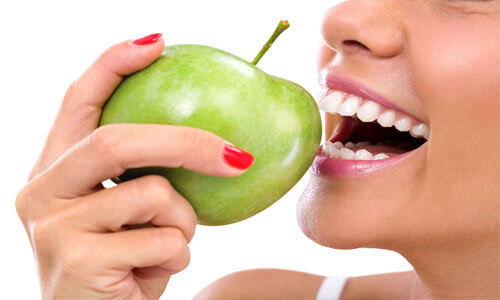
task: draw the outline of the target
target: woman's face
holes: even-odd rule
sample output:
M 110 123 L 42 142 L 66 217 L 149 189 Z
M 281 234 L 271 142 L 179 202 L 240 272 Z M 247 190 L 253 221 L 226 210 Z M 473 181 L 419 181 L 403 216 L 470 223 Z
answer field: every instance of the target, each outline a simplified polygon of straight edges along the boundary
M 390 160 L 355 162 L 324 157 L 317 158 L 311 169 L 311 179 L 299 202 L 298 209 L 299 224 L 306 235 L 322 245 L 337 248 L 375 247 L 398 250 L 426 244 L 450 244 L 498 235 L 500 192 L 500 0 L 348 0 L 326 11 L 322 27 L 323 41 L 317 62 L 322 84 L 328 94 L 335 90 L 353 93 L 367 100 L 380 100 L 367 90 L 370 89 L 390 102 L 381 105 L 379 113 L 393 108 L 398 120 L 409 116 L 412 126 L 422 123 L 430 126 L 430 136 L 427 142 L 405 155 L 398 156 L 398 147 L 379 148 L 390 154 Z M 328 140 L 343 119 L 337 114 L 325 113 L 325 135 Z M 345 143 L 358 132 L 345 132 L 336 137 Z M 386 135 L 395 136 L 395 132 Z

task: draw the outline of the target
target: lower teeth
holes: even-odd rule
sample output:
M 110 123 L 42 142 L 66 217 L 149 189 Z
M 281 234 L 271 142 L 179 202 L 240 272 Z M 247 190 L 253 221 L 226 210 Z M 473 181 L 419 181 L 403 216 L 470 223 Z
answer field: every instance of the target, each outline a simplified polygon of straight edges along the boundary
M 341 142 L 330 143 L 332 142 L 328 141 L 322 148 L 323 150 L 323 154 L 328 156 L 334 158 L 345 160 L 360 160 L 364 161 L 381 160 L 389 158 L 388 154 L 381 153 L 374 155 L 365 149 L 361 149 L 356 152 L 352 150 L 356 147 L 370 146 L 370 142 L 362 142 L 355 144 L 351 142 L 346 143 L 345 147 Z

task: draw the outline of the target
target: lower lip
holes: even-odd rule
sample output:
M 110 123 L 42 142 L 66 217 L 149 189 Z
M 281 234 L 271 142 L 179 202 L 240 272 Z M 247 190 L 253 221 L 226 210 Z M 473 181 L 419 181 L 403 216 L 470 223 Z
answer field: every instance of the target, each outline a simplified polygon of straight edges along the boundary
M 310 171 L 313 175 L 332 180 L 339 179 L 351 179 L 383 170 L 391 167 L 407 158 L 417 151 L 415 150 L 386 159 L 380 160 L 365 161 L 357 160 L 346 160 L 334 158 L 324 155 L 322 149 L 319 149 L 317 156 L 311 166 Z

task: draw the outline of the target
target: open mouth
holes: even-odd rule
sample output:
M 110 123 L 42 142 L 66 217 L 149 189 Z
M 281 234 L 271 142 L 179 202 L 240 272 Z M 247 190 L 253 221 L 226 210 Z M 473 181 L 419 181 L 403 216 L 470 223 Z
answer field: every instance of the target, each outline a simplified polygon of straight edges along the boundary
M 427 142 L 430 135 L 430 129 L 428 125 L 417 119 L 402 112 L 373 101 L 361 98 L 355 95 L 340 91 L 330 90 L 324 98 L 320 100 L 319 107 L 333 118 L 341 119 L 331 135 L 321 147 L 321 151 L 324 156 L 341 160 L 359 160 L 364 161 L 387 160 L 415 150 Z

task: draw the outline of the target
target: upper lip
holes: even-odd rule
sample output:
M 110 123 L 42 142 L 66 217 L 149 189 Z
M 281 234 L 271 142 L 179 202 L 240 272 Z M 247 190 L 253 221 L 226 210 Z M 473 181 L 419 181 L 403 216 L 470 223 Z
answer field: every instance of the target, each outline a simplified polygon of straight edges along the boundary
M 393 110 L 398 111 L 407 115 L 417 120 L 421 121 L 420 119 L 390 101 L 378 93 L 361 83 L 353 79 L 328 70 L 323 70 L 320 74 L 319 83 L 321 87 L 325 87 L 331 90 L 341 91 L 347 93 L 357 96 L 364 99 L 373 101 L 378 103 Z

